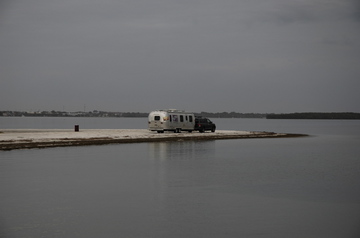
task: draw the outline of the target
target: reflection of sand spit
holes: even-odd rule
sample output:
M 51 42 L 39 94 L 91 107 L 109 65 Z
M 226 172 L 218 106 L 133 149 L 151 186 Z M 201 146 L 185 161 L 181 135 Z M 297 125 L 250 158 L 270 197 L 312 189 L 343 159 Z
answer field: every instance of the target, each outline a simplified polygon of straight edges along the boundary
M 194 132 L 192 133 L 185 132 L 179 133 L 167 132 L 169 133 L 158 133 L 149 131 L 145 129 L 85 129 L 75 133 L 73 130 L 69 130 L 55 129 L 57 130 L 40 129 L 36 130 L 32 129 L 8 129 L 0 131 L 0 150 L 6 150 L 30 148 L 41 148 L 67 146 L 96 145 L 115 143 L 127 143 L 148 142 L 171 141 L 196 140 L 234 139 L 257 138 L 269 138 L 290 137 L 305 136 L 298 134 L 280 134 L 272 132 L 254 132 L 244 131 L 218 130 L 214 133 L 209 132 L 203 133 Z

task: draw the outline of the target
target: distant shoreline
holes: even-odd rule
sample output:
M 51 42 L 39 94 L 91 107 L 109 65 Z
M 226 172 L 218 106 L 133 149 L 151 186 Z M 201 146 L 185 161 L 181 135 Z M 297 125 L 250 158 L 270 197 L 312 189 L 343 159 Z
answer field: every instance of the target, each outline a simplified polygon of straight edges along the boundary
M 267 114 L 266 119 L 308 119 L 317 120 L 321 119 L 326 120 L 360 120 L 360 113 L 345 112 L 341 113 L 326 113 L 313 112 L 309 113 L 297 113 L 277 114 Z
M 199 113 L 193 113 L 197 116 L 201 116 L 211 118 L 248 118 L 271 119 L 306 119 L 347 120 L 360 120 L 360 113 L 350 112 L 332 112 L 328 113 L 320 112 L 282 113 L 249 113 L 227 112 L 219 112 L 215 113 L 207 112 L 201 112 Z M 0 117 L 96 117 L 105 118 L 107 117 L 112 118 L 112 117 L 119 118 L 144 118 L 148 117 L 148 113 L 140 112 L 113 112 L 101 111 L 93 110 L 95 111 L 85 112 L 78 111 L 76 112 L 54 111 L 38 111 L 34 112 L 16 111 L 0 111 Z

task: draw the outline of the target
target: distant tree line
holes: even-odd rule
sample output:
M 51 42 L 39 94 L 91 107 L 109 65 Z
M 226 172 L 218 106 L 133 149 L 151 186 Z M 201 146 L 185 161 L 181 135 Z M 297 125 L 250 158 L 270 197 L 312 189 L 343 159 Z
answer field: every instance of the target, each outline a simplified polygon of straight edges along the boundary
M 268 119 L 337 119 L 352 120 L 356 120 L 360 119 L 360 113 L 346 112 L 335 113 L 335 112 L 330 113 L 312 112 L 308 112 L 304 113 L 297 113 L 277 114 L 267 114 L 266 117 Z
M 115 112 L 97 111 L 97 110 L 86 112 L 79 111 L 75 112 L 56 111 L 52 110 L 53 111 L 39 111 L 35 112 L 13 111 L 0 111 L 0 116 L 17 117 L 147 117 L 149 113 L 133 112 Z
M 215 113 L 207 112 L 201 112 L 199 113 L 195 113 L 194 112 L 195 116 L 200 116 L 212 118 L 265 118 L 266 116 L 266 114 L 262 113 L 249 113 L 227 112 L 219 112 Z
M 149 113 L 137 112 L 117 112 L 97 111 L 97 110 L 86 112 L 81 111 L 73 112 L 57 111 L 53 110 L 51 111 L 39 111 L 35 112 L 13 111 L 0 111 L 0 116 L 25 117 L 147 117 Z M 226 112 L 215 113 L 207 112 L 202 112 L 198 113 L 194 113 L 196 116 L 200 116 L 214 118 L 265 118 L 267 114 L 255 113 L 248 113 Z
M 347 112 L 337 113 L 325 113 L 315 112 L 299 113 L 277 114 L 251 113 L 225 112 L 219 112 L 215 113 L 209 112 L 201 112 L 199 113 L 193 113 L 197 116 L 201 116 L 211 118 L 255 118 L 278 119 L 353 119 L 360 119 L 360 113 Z M 39 111 L 35 112 L 13 111 L 0 111 L 0 116 L 7 117 L 147 117 L 149 113 L 139 112 L 116 112 L 98 111 L 96 110 L 87 112 L 81 111 L 73 112 L 57 111 L 53 110 L 51 111 Z

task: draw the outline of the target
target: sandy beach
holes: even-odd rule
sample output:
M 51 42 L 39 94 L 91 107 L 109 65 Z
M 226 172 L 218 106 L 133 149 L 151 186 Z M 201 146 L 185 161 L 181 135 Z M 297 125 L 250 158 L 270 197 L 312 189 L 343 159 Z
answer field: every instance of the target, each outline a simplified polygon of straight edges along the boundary
M 294 137 L 303 136 L 305 135 L 268 132 L 239 131 L 229 130 L 219 130 L 214 133 L 209 132 L 203 133 L 196 132 L 190 133 L 186 132 L 178 133 L 169 132 L 165 133 L 158 133 L 143 129 L 84 129 L 79 131 L 60 129 L 2 129 L 0 132 L 0 150 L 24 149 L 69 146 L 75 146 L 96 145 L 116 143 L 131 143 L 148 142 L 171 141 L 194 140 L 237 139 L 262 138 L 271 138 Z

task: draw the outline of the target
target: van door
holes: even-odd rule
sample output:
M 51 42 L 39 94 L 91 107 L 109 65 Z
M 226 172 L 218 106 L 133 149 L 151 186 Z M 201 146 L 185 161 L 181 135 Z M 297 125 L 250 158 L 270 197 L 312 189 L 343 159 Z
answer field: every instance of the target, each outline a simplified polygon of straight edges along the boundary
M 161 116 L 157 114 L 156 114 L 151 117 L 153 118 L 150 118 L 150 128 L 153 129 L 160 129 L 162 128 L 161 121 Z

